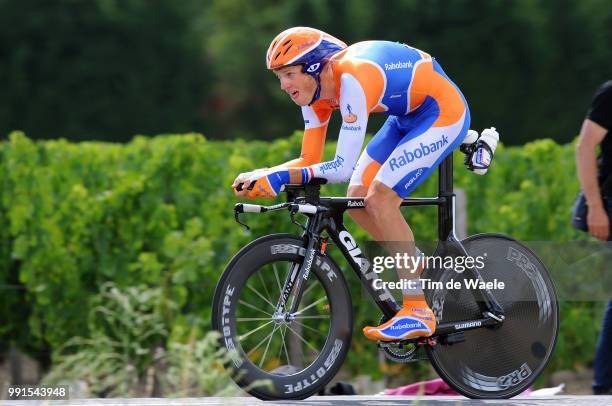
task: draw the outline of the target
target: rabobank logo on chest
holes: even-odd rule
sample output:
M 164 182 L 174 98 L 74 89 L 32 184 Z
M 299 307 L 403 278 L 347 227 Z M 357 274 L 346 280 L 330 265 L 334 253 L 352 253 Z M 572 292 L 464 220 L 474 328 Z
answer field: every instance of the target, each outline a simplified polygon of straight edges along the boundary
M 344 165 L 341 164 L 345 161 L 344 160 L 340 155 L 338 155 L 336 160 L 322 164 L 319 167 L 319 168 L 323 174 L 327 171 L 333 170 L 336 171 Z
M 411 61 L 405 62 L 397 61 L 399 62 L 387 64 L 387 63 L 384 64 L 385 68 L 386 71 L 400 69 L 409 69 L 413 67 L 413 63 Z
M 449 143 L 448 139 L 446 135 L 442 135 L 442 137 L 438 140 L 429 144 L 424 144 L 421 142 L 417 147 L 412 150 L 403 149 L 403 154 L 396 158 L 391 158 L 389 162 L 391 170 L 394 171 L 412 162 L 416 159 L 419 159 L 439 150 Z

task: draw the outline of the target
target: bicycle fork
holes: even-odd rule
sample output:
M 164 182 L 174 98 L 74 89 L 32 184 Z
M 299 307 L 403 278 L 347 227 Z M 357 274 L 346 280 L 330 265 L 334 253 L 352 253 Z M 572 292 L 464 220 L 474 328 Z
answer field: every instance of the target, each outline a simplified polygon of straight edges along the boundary
M 321 239 L 320 235 L 321 221 L 322 223 L 321 215 L 310 216 L 306 226 L 307 227 L 303 227 L 305 232 L 303 236 L 306 240 L 306 247 L 299 248 L 304 251 L 304 261 L 300 264 L 294 264 L 287 277 L 284 283 L 282 293 L 276 306 L 273 318 L 278 321 L 283 321 L 288 322 L 292 320 L 296 313 L 303 294 L 303 287 L 309 276 L 318 248 Z M 292 301 L 288 310 L 285 310 L 290 297 L 292 297 Z

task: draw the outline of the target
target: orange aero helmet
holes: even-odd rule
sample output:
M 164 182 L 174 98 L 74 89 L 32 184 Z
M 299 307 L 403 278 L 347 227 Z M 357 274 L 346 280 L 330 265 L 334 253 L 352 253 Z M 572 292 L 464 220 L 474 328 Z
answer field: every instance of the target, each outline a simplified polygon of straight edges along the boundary
M 319 98 L 320 94 L 320 74 L 326 62 L 330 59 L 332 55 L 342 50 L 348 46 L 345 43 L 334 37 L 322 31 L 313 28 L 305 27 L 293 27 L 282 32 L 275 37 L 268 49 L 266 56 L 267 69 L 272 70 L 286 66 L 297 65 L 302 65 L 302 71 L 307 74 L 311 75 L 317 81 L 317 89 L 312 99 L 311 104 Z

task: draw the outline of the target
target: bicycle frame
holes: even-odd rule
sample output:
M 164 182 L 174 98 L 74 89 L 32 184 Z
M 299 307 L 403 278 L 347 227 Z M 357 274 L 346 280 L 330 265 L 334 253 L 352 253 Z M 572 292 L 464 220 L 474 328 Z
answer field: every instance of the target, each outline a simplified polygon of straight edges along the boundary
M 276 307 L 275 316 L 291 318 L 291 314 L 296 312 L 301 296 L 303 282 L 308 278 L 312 262 L 322 240 L 321 234 L 325 231 L 338 247 L 359 278 L 363 286 L 387 319 L 393 317 L 400 308 L 389 291 L 384 287 L 376 288 L 372 281 L 378 278 L 353 237 L 343 224 L 343 211 L 365 207 L 364 198 L 319 197 L 320 184 L 295 187 L 287 186 L 288 200 L 295 202 L 266 207 L 258 211 L 265 211 L 289 207 L 293 214 L 300 211 L 301 203 L 314 206 L 316 210 L 309 212 L 303 236 L 305 240 L 305 258 L 298 271 L 297 266 L 290 272 L 285 283 L 281 297 Z M 455 195 L 453 189 L 453 159 L 451 154 L 442 161 L 439 167 L 439 179 L 438 196 L 430 198 L 406 198 L 400 206 L 438 206 L 438 244 L 434 255 L 440 255 L 452 249 L 457 255 L 468 256 L 467 252 L 455 234 Z M 473 290 L 474 298 L 481 310 L 483 318 L 472 320 L 462 320 L 438 325 L 434 336 L 443 336 L 471 329 L 494 325 L 504 321 L 503 310 L 492 294 L 490 290 Z M 483 280 L 477 269 L 473 267 L 465 270 L 473 279 Z M 285 309 L 291 292 L 295 293 L 289 310 Z M 296 197 L 295 193 L 305 189 L 306 197 Z M 237 214 L 243 211 L 243 204 L 238 204 L 235 209 Z

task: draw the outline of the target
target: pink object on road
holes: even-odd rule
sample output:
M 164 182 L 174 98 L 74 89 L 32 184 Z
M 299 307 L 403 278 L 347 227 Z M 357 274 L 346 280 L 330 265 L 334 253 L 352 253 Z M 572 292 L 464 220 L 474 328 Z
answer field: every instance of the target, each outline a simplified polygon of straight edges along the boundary
M 411 395 L 421 395 L 452 396 L 460 395 L 456 391 L 449 387 L 441 378 L 431 380 L 419 382 L 398 388 L 385 390 L 385 395 L 393 395 L 397 396 L 404 395 L 408 396 Z
M 456 396 L 461 394 L 449 387 L 441 378 L 431 380 L 418 382 L 413 384 L 392 389 L 385 390 L 385 395 L 396 396 L 408 396 L 412 395 L 433 396 Z M 529 388 L 520 394 L 523 396 L 528 395 L 532 392 Z

